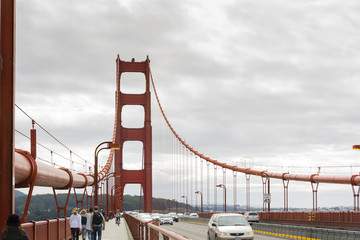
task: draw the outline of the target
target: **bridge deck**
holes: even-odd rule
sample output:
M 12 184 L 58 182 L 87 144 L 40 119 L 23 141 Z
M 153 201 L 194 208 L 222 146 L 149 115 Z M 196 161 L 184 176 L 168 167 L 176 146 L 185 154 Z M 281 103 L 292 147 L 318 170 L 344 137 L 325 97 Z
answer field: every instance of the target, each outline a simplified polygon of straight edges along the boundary
M 105 227 L 105 231 L 102 232 L 102 240 L 116 240 L 120 239 L 125 240 L 133 240 L 133 238 L 128 227 L 126 222 L 124 218 L 121 218 L 121 223 L 119 226 L 116 224 L 115 223 L 115 219 L 110 220 L 107 222 L 106 223 Z

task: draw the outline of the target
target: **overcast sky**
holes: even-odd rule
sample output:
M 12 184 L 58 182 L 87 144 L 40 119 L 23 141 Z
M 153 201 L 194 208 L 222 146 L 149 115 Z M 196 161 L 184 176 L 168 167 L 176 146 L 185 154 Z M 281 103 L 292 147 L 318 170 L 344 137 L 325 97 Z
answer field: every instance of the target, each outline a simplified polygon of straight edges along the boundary
M 360 172 L 360 152 L 352 151 L 352 145 L 360 143 L 360 115 L 359 111 L 360 93 L 360 1 L 318 0 L 288 1 L 284 0 L 186 1 L 158 0 L 154 1 L 136 0 L 46 0 L 17 0 L 16 53 L 16 104 L 77 154 L 92 161 L 95 147 L 102 141 L 111 140 L 114 125 L 115 60 L 118 54 L 122 60 L 129 61 L 133 58 L 143 62 L 148 54 L 151 61 L 151 68 L 160 99 L 168 118 L 179 135 L 201 153 L 221 161 L 272 171 L 314 173 L 320 165 L 324 174 L 352 175 Z M 162 180 L 171 178 L 171 164 L 164 152 L 169 141 L 153 96 L 152 122 L 153 128 L 154 196 L 169 197 L 169 184 Z M 319 185 L 319 206 L 353 204 L 351 187 Z M 311 185 L 290 183 L 290 206 L 312 207 Z M 144 90 L 143 76 L 138 75 L 123 82 L 122 91 L 137 93 Z M 137 107 L 127 107 L 123 124 L 136 127 L 141 114 Z M 31 122 L 17 109 L 16 114 L 16 129 L 28 135 Z M 68 156 L 69 152 L 39 135 L 39 142 Z M 130 142 L 127 155 L 131 159 L 140 158 L 136 152 L 142 146 Z M 16 148 L 29 149 L 27 140 L 16 133 Z M 282 182 L 271 191 L 280 193 L 274 206 L 282 206 Z M 254 184 L 254 191 L 261 193 L 261 182 L 258 178 Z M 129 159 L 125 164 L 130 168 L 137 164 Z M 245 204 L 243 187 L 238 198 Z M 41 158 L 49 159 L 50 154 L 45 151 Z M 341 193 L 342 198 L 333 196 L 334 192 Z M 238 180 L 244 185 L 243 173 Z M 255 200 L 255 204 L 261 204 L 261 200 Z M 128 190 L 132 195 L 139 192 Z

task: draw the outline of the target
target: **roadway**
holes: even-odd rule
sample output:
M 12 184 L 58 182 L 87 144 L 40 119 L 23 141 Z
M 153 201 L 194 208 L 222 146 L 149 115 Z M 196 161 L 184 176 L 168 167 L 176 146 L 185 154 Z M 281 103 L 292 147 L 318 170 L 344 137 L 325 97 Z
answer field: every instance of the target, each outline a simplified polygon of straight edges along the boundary
M 207 224 L 199 223 L 198 224 L 194 223 L 178 222 L 174 222 L 174 224 L 172 225 L 161 225 L 161 227 L 174 232 L 178 234 L 193 240 L 202 240 L 207 239 Z M 256 234 L 255 235 L 255 240 L 273 240 L 284 239 L 275 237 Z

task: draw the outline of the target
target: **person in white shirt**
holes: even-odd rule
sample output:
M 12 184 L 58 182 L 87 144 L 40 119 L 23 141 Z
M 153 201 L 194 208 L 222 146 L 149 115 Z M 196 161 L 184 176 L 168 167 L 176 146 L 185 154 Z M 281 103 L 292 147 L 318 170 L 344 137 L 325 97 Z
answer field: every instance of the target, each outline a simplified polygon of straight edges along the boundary
M 79 234 L 81 227 L 82 229 L 81 221 L 81 217 L 78 213 L 78 212 L 77 208 L 74 208 L 70 217 L 70 222 L 69 222 L 72 235 L 72 239 L 75 240 L 79 240 Z
M 86 213 L 87 221 L 86 225 L 86 229 L 88 234 L 88 239 L 91 240 L 92 238 L 91 239 L 92 234 L 91 219 L 93 212 L 93 208 L 90 208 L 88 213 Z

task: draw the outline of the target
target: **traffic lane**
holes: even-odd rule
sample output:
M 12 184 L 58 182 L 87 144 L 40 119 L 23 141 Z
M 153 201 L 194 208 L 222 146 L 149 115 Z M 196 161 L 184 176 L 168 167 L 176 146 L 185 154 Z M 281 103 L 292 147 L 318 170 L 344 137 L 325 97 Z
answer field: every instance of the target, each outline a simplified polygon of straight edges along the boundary
M 202 240 L 207 239 L 207 226 L 198 224 L 187 223 L 183 222 L 174 222 L 174 224 L 172 225 L 163 225 L 159 226 L 162 227 L 170 231 L 172 231 L 180 235 L 188 238 L 194 240 Z
M 172 225 L 162 225 L 159 227 L 163 227 L 166 229 L 170 231 L 172 231 L 180 235 L 188 238 L 194 240 L 202 240 L 207 239 L 207 225 L 198 224 L 192 223 L 178 222 L 174 222 L 174 224 Z M 255 234 L 255 240 L 275 240 L 284 239 L 271 236 Z

